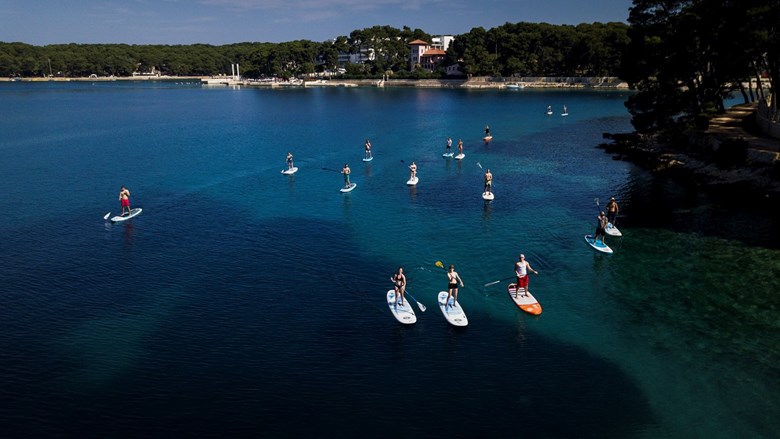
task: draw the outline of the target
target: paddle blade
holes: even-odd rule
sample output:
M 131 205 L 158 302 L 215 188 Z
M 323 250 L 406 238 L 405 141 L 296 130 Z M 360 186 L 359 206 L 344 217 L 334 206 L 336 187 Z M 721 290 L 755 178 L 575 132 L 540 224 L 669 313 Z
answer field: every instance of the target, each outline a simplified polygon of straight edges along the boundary
M 476 163 L 479 168 L 482 169 L 483 169 L 482 165 L 478 162 Z
M 416 302 L 419 308 L 422 312 L 425 312 L 426 311 L 426 307 L 422 304 L 420 302 Z
M 435 265 L 440 268 L 444 268 L 444 266 L 442 262 L 441 261 L 437 261 L 436 260 Z
M 110 212 L 108 213 L 103 217 L 105 221 L 106 220 L 109 218 L 110 214 Z
M 484 287 L 488 287 L 489 286 L 494 285 L 501 282 L 501 280 L 497 280 L 499 281 L 495 281 L 484 284 Z

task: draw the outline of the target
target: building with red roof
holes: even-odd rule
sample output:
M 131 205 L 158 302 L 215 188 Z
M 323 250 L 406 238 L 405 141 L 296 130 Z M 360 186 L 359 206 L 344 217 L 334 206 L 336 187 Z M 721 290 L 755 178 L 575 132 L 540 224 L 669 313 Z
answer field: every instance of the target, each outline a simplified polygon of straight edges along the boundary
M 415 40 L 408 43 L 411 47 L 410 64 L 410 70 L 413 71 L 418 68 L 426 69 L 432 72 L 444 58 L 446 54 L 446 50 L 453 38 L 448 36 L 435 38 L 435 45 L 432 45 L 425 41 L 421 40 Z

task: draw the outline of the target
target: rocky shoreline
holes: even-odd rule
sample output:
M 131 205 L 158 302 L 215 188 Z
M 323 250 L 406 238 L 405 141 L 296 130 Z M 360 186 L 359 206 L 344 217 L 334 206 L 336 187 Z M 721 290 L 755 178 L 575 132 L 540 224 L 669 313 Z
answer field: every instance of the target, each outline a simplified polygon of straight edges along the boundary
M 604 138 L 611 141 L 597 145 L 616 160 L 626 160 L 652 172 L 683 180 L 704 188 L 722 192 L 736 193 L 747 198 L 773 204 L 780 198 L 780 141 L 756 132 L 754 124 L 755 104 L 745 104 L 728 110 L 727 114 L 714 120 L 706 130 L 688 132 L 684 138 L 672 140 L 640 135 L 636 133 L 604 133 Z

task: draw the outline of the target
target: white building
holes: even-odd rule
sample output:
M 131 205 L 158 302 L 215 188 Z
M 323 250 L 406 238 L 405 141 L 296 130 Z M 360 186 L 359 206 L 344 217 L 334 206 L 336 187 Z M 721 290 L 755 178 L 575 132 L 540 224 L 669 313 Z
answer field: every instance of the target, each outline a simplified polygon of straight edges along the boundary
M 455 37 L 451 35 L 442 35 L 444 36 L 434 37 L 432 39 L 431 47 L 434 48 L 440 49 L 446 52 L 453 41 L 454 41 Z

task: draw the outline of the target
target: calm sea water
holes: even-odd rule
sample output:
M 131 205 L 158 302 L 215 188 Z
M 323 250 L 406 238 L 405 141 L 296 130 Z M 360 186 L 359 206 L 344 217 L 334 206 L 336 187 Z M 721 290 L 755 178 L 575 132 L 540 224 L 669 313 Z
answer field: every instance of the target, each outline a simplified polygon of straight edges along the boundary
M 604 133 L 630 131 L 624 92 L 371 89 L 253 89 L 207 88 L 191 83 L 0 84 L 0 404 L 1 436 L 155 437 L 209 436 L 414 437 L 545 437 L 690 438 L 775 437 L 780 425 L 780 235 L 778 218 L 740 201 L 740 194 L 713 193 L 656 178 L 595 148 Z M 505 295 L 505 282 L 485 288 L 483 284 L 508 277 L 520 251 L 541 274 L 531 277 L 531 289 L 545 310 L 538 318 L 520 312 Z M 427 307 L 413 327 L 396 323 L 384 302 L 392 271 L 405 267 L 412 296 Z M 434 300 L 447 281 L 436 261 L 455 264 L 466 285 L 458 295 L 471 324 L 460 330 L 447 325 Z M 623 238 L 608 239 L 615 255 L 596 254 L 582 239 L 593 228 L 598 210 L 613 194 L 621 204 Z M 123 224 L 104 223 L 103 215 L 120 211 L 115 197 L 124 184 L 144 214 Z M 464 141 L 464 161 L 441 158 L 447 136 Z M 482 175 L 488 167 L 494 175 L 495 202 L 482 201 Z M 358 189 L 344 196 L 339 168 L 348 161 Z M 293 152 L 299 172 L 291 177 L 281 175 L 287 151 Z M 411 160 L 418 165 L 419 184 L 413 189 L 405 185 Z M 361 161 L 365 138 L 373 143 L 375 159 L 368 165 Z M 544 116 L 546 105 L 569 108 L 569 117 Z M 488 124 L 495 139 L 487 146 L 480 140 Z

